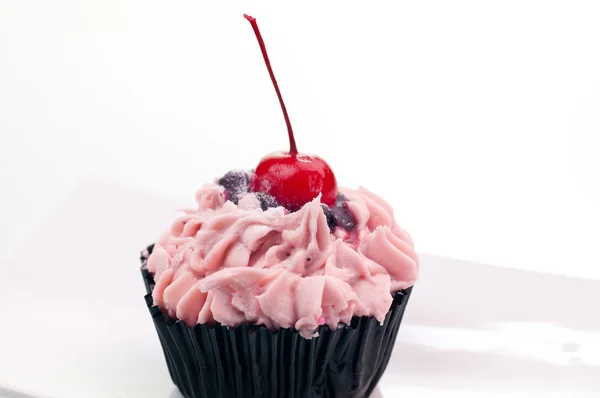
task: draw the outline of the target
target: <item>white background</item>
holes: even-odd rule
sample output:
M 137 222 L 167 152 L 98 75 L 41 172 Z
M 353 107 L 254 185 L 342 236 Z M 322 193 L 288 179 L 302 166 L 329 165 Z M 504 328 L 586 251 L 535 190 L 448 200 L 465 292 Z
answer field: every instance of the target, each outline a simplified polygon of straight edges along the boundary
M 24 239 L 67 196 L 81 179 L 92 176 L 189 199 L 200 185 L 233 168 L 253 168 L 264 154 L 287 147 L 285 127 L 250 25 L 240 15 L 247 11 L 258 19 L 296 131 L 299 150 L 319 154 L 332 165 L 341 185 L 363 185 L 387 198 L 395 207 L 399 221 L 413 233 L 419 251 L 524 268 L 600 278 L 600 138 L 600 4 L 596 1 L 539 1 L 297 2 L 226 3 L 194 1 L 54 1 L 0 0 L 0 255 Z

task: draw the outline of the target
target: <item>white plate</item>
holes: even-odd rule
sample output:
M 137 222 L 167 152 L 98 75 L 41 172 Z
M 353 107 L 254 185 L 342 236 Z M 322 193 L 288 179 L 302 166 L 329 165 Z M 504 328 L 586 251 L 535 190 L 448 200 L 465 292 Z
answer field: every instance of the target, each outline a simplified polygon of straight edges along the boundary
M 99 398 L 180 398 L 170 381 L 157 337 L 143 300 L 144 290 L 137 259 L 139 250 L 154 239 L 173 217 L 174 202 L 150 194 L 96 181 L 81 183 L 71 197 L 32 237 L 30 241 L 0 263 L 0 394 L 8 397 Z M 600 282 L 527 272 L 422 254 L 422 277 L 413 293 L 391 362 L 379 386 L 376 396 L 387 398 L 403 396 L 422 397 L 598 397 L 600 393 L 600 324 L 597 307 L 600 300 Z

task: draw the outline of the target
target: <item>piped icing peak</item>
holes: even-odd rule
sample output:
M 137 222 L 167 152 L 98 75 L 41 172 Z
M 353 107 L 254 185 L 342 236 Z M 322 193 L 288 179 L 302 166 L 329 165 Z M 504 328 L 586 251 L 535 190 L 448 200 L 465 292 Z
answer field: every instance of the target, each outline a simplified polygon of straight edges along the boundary
M 281 328 L 294 328 L 309 339 L 320 324 L 326 324 L 335 329 L 340 323 L 349 324 L 352 316 L 373 316 L 382 323 L 392 301 L 392 294 L 412 285 L 417 278 L 419 262 L 410 235 L 396 223 L 391 206 L 363 187 L 357 190 L 341 189 L 345 201 L 344 205 L 352 214 L 356 223 L 350 231 L 336 226 L 331 230 L 319 196 L 292 213 L 282 207 L 267 207 L 265 211 L 256 193 L 242 193 L 236 203 L 227 199 L 224 187 L 210 183 L 197 192 L 198 209 L 186 210 L 160 238 L 148 260 L 147 267 L 154 276 L 156 284 L 153 293 L 154 302 L 171 317 L 183 320 L 189 325 L 218 322 L 231 327 L 246 323 L 266 326 L 274 330 Z

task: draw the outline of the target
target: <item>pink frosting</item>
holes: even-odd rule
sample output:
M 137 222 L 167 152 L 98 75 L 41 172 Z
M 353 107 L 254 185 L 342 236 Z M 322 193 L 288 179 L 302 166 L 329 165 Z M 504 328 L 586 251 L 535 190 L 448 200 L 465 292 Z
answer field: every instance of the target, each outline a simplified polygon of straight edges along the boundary
M 348 198 L 347 205 L 358 223 L 351 234 L 339 227 L 331 234 L 318 197 L 292 214 L 280 206 L 263 211 L 255 194 L 245 194 L 237 205 L 224 199 L 222 186 L 207 184 L 197 194 L 198 209 L 186 210 L 160 238 L 147 262 L 147 268 L 155 277 L 154 302 L 171 317 L 182 320 L 188 325 L 217 322 L 232 327 L 242 324 L 265 325 L 271 329 L 295 328 L 306 338 L 313 336 L 319 325 L 327 324 L 334 329 L 341 323 L 348 324 L 353 316 L 373 316 L 382 323 L 392 303 L 392 294 L 412 285 L 417 278 L 419 263 L 410 235 L 395 222 L 391 205 L 364 188 L 339 190 Z

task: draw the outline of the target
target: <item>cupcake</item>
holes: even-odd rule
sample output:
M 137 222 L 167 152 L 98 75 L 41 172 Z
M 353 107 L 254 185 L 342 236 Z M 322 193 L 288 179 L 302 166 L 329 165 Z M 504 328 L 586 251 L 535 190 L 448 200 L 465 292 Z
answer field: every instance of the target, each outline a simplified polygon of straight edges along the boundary
M 290 141 L 290 151 L 266 156 L 253 171 L 232 171 L 200 188 L 196 195 L 197 207 L 183 212 L 155 243 L 142 252 L 142 273 L 148 293 L 145 298 L 162 346 L 172 380 L 185 398 L 324 397 L 369 397 L 387 366 L 412 288 L 418 273 L 418 259 L 410 235 L 395 222 L 392 207 L 378 196 L 364 188 L 352 189 L 338 187 L 334 174 L 326 162 L 315 156 L 298 153 L 291 125 L 260 34 L 254 18 L 246 16 L 254 29 L 284 113 Z

